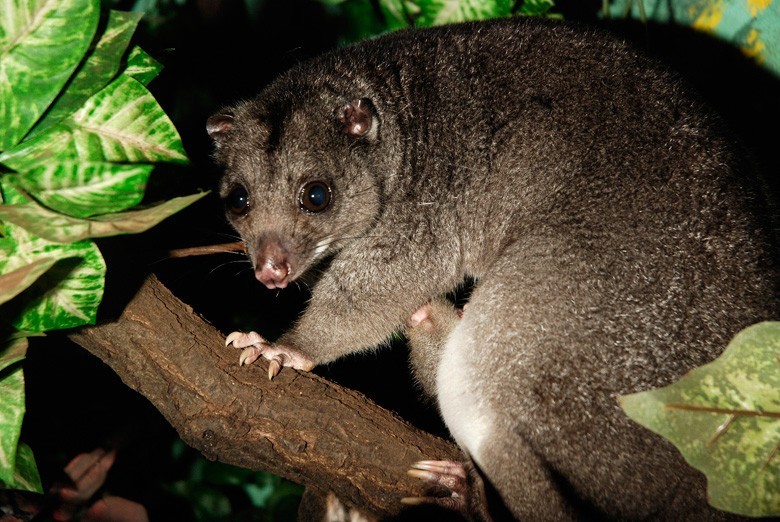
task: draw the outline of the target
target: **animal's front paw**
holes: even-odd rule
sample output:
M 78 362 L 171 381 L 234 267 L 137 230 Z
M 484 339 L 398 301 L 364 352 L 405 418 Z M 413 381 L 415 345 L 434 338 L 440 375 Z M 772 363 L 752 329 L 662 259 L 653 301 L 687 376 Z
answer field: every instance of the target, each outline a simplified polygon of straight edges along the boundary
M 234 332 L 228 335 L 225 342 L 226 346 L 232 344 L 237 348 L 244 348 L 238 360 L 240 365 L 251 364 L 262 356 L 269 361 L 268 375 L 270 380 L 279 373 L 283 367 L 291 367 L 298 370 L 309 371 L 315 367 L 314 363 L 306 354 L 288 346 L 278 344 L 272 345 L 256 332 L 245 333 L 241 332 Z
M 481 477 L 471 462 L 439 461 L 427 460 L 414 463 L 407 473 L 411 476 L 422 480 L 442 490 L 444 494 L 435 496 L 423 497 L 404 497 L 401 502 L 408 505 L 433 504 L 456 511 L 469 520 L 491 520 L 487 507 L 485 496 L 484 484 Z

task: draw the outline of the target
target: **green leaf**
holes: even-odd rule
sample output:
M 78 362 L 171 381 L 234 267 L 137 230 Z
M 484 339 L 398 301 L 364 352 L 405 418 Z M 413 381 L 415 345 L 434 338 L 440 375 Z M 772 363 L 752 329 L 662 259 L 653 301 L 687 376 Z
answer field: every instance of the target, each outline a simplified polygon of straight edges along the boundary
M 707 475 L 709 502 L 716 508 L 748 516 L 780 516 L 780 388 L 780 322 L 767 322 L 749 327 L 738 334 L 718 359 L 693 371 L 669 387 L 620 397 L 620 403 L 630 418 L 668 439 L 678 447 L 687 461 Z
M 12 484 L 14 480 L 14 473 L 17 461 L 17 449 L 23 416 L 25 411 L 24 390 L 24 381 L 21 364 L 0 373 L 0 481 L 6 484 Z
M 86 59 L 78 68 L 62 92 L 40 122 L 33 129 L 32 134 L 39 132 L 73 113 L 83 105 L 86 100 L 108 84 L 116 75 L 119 71 L 122 59 L 132 36 L 142 15 L 141 13 L 122 12 L 111 10 L 109 14 L 106 27 L 95 48 L 88 54 Z
M 4 334 L 0 339 L 0 372 L 15 363 L 25 358 L 28 345 L 27 337 L 28 332 L 14 332 Z
M 55 263 L 57 259 L 47 258 L 41 258 L 29 264 L 5 274 L 0 275 L 0 304 L 5 303 L 27 288 L 33 283 Z
M 13 300 L 3 305 L 0 311 L 4 317 L 13 318 L 13 326 L 18 329 L 39 332 L 91 324 L 95 322 L 98 306 L 103 294 L 105 274 L 105 263 L 95 244 L 90 241 L 81 241 L 65 245 L 51 243 L 29 234 L 29 238 L 19 245 L 18 255 L 11 259 L 16 262 L 18 257 L 33 257 L 46 255 L 59 256 L 58 262 L 26 290 Z
M 650 21 L 683 25 L 714 36 L 732 44 L 759 65 L 767 69 L 776 76 L 780 76 L 780 35 L 780 10 L 776 1 L 766 0 L 733 1 L 713 0 L 676 0 L 672 2 L 665 0 L 612 0 L 605 5 L 604 16 L 621 18 L 627 16 L 644 21 Z
M 410 19 L 409 14 L 407 11 L 407 0 L 379 0 L 379 7 L 384 17 L 387 30 L 392 30 L 409 27 L 410 25 L 409 21 Z
M 26 0 L 0 0 L 0 97 L 0 150 L 5 150 L 17 144 L 22 139 L 60 91 L 84 55 L 91 41 L 97 25 L 99 14 L 99 0 Z
M 153 167 L 149 165 L 133 165 L 102 163 L 81 163 L 69 162 L 60 164 L 54 163 L 44 165 L 21 174 L 5 176 L 7 181 L 22 188 L 36 199 L 49 208 L 74 217 L 86 218 L 96 215 L 122 211 L 137 205 L 142 199 L 147 181 Z
M 43 493 L 43 490 L 39 473 L 35 461 L 32 450 L 28 445 L 20 442 L 16 454 L 16 468 L 11 486 L 14 489 L 34 492 Z
M 178 132 L 152 95 L 137 81 L 125 75 L 120 76 L 87 101 L 84 106 L 67 119 L 14 148 L 0 155 L 0 162 L 18 171 L 30 170 L 44 163 L 73 161 L 112 162 L 149 162 L 170 161 L 182 163 L 187 161 Z
M 510 16 L 513 5 L 512 0 L 420 0 L 416 2 L 420 8 L 420 14 L 414 25 L 421 27 L 454 23 L 472 20 L 479 20 Z
M 70 244 L 60 244 L 45 240 L 14 224 L 2 222 L 4 235 L 1 242 L 3 255 L 0 259 L 0 273 L 8 273 L 45 257 L 59 260 L 32 285 L 12 300 L 1 306 L 0 315 L 20 330 L 35 332 L 78 326 L 94 322 L 103 291 L 105 272 L 105 263 L 96 246 L 90 241 L 82 241 Z M 3 196 L 6 201 L 18 204 L 25 202 L 26 198 L 11 187 L 3 185 Z M 1 210 L 13 205 L 0 205 Z
M 33 202 L 21 204 L 0 206 L 0 218 L 53 242 L 65 243 L 90 238 L 143 232 L 204 196 L 205 192 L 188 196 L 178 197 L 149 208 L 99 216 L 89 219 L 74 218 L 47 209 Z
M 541 16 L 547 14 L 555 5 L 554 0 L 524 0 L 517 10 L 517 14 L 528 16 Z
M 135 79 L 144 85 L 148 85 L 160 72 L 163 68 L 161 64 L 136 45 L 130 51 L 127 62 L 127 66 L 122 73 Z
M 18 443 L 24 409 L 24 383 L 21 366 L 9 370 L 10 366 L 24 358 L 27 348 L 26 332 L 14 332 L 0 340 L 0 486 L 4 485 L 17 489 L 42 492 L 40 480 L 30 448 L 24 444 Z

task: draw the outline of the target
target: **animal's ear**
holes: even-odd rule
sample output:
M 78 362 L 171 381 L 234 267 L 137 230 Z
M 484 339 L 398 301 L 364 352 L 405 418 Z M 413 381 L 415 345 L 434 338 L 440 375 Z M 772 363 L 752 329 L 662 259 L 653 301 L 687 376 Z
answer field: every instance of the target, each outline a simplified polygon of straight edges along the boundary
M 359 138 L 365 137 L 371 139 L 376 138 L 378 127 L 378 119 L 372 102 L 367 98 L 351 100 L 341 107 L 337 112 L 338 121 L 340 125 L 341 132 L 347 135 Z
M 228 113 L 219 113 L 208 118 L 206 128 L 209 135 L 217 145 L 220 145 L 221 143 L 232 128 L 234 119 L 232 114 Z

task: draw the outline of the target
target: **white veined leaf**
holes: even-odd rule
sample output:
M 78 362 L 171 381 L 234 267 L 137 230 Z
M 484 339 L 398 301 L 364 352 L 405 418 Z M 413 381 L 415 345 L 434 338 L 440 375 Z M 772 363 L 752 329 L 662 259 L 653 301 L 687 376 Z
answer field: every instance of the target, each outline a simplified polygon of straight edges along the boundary
M 2 305 L 2 317 L 18 329 L 33 332 L 39 332 L 94 323 L 103 291 L 105 275 L 105 263 L 95 244 L 88 240 L 65 244 L 48 241 L 23 228 L 6 221 L 3 225 L 2 251 L 4 255 L 0 259 L 0 273 L 8 273 L 44 258 L 55 259 L 56 263 L 29 287 L 12 300 Z M 20 204 L 27 200 L 24 196 L 6 184 L 2 187 L 4 200 Z M 15 206 L 8 204 L 2 204 L 0 210 Z
M 0 162 L 19 172 L 32 169 L 44 163 L 76 161 L 97 162 L 149 163 L 165 161 L 185 163 L 187 159 L 179 135 L 169 118 L 146 88 L 136 80 L 126 75 L 121 75 L 91 98 L 70 117 L 0 155 Z
M 71 216 L 85 218 L 100 214 L 104 214 L 122 211 L 137 205 L 143 197 L 146 184 L 153 167 L 149 165 L 65 162 L 67 163 L 50 163 L 19 174 L 6 176 L 6 180 L 22 189 L 49 208 Z
M 146 85 L 159 74 L 162 69 L 162 65 L 139 47 L 135 46 L 131 50 L 127 59 L 127 66 L 122 73 L 133 78 L 140 82 L 141 84 Z
M 472 20 L 479 20 L 502 17 L 511 15 L 512 0 L 419 0 L 415 3 L 420 7 L 420 15 L 415 21 L 415 26 L 428 26 L 455 23 Z
M 81 63 L 60 94 L 31 132 L 31 136 L 45 129 L 76 111 L 88 98 L 96 93 L 112 80 L 119 71 L 123 56 L 140 19 L 143 14 L 132 12 L 124 12 L 111 10 L 102 33 L 98 42 Z
M 24 391 L 24 379 L 21 364 L 9 371 L 4 371 L 0 380 L 0 430 L 0 481 L 6 484 L 12 484 L 14 480 L 14 471 L 16 467 L 17 455 L 17 450 L 21 425 L 25 410 Z
M 0 130 L 0 151 L 17 145 L 58 94 L 84 55 L 91 41 L 97 25 L 99 13 L 99 2 L 95 0 L 25 0 L 0 0 Z
M 52 242 L 65 243 L 90 238 L 142 232 L 146 230 L 204 196 L 206 192 L 197 194 L 175 198 L 148 208 L 98 216 L 91 219 L 83 219 L 75 218 L 49 210 L 33 202 L 11 205 L 0 205 L 0 218 L 25 229 Z

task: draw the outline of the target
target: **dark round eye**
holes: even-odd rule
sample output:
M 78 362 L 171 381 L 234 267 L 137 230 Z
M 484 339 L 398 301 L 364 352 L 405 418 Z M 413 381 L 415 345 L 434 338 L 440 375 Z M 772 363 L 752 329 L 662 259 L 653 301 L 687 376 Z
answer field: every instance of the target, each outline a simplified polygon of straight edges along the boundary
M 299 206 L 302 210 L 313 213 L 323 212 L 328 207 L 331 201 L 331 188 L 325 181 L 310 181 L 301 187 L 299 195 Z
M 225 199 L 226 208 L 232 213 L 236 215 L 242 215 L 246 213 L 249 207 L 249 197 L 245 188 L 238 184 L 228 195 Z

